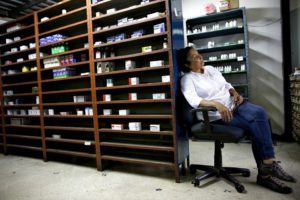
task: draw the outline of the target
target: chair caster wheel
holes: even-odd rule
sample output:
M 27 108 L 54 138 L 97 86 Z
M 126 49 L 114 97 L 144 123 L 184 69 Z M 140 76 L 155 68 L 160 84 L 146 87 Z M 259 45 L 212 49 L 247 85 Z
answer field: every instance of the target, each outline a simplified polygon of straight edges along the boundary
M 238 184 L 236 185 L 235 186 L 236 190 L 240 193 L 242 193 L 245 189 L 243 185 Z
M 242 173 L 242 176 L 245 177 L 250 177 L 250 172 L 246 172 Z
M 193 183 L 195 187 L 200 185 L 200 181 L 199 180 L 196 180 L 192 181 L 192 185 Z

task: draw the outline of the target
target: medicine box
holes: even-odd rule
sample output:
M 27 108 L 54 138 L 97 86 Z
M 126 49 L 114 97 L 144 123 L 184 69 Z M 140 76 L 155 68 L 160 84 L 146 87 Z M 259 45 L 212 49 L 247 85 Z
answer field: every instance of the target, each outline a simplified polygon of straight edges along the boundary
M 128 109 L 123 109 L 119 110 L 119 115 L 125 116 L 123 115 L 129 115 L 130 114 L 130 110 Z
M 114 130 L 123 130 L 124 126 L 123 124 L 111 124 L 111 129 Z
M 161 131 L 160 130 L 160 125 L 158 124 L 150 124 L 150 131 L 157 132 Z
M 166 94 L 164 93 L 156 93 L 152 94 L 153 99 L 157 99 L 155 100 L 160 99 L 165 99 L 166 98 Z
M 111 115 L 112 113 L 112 109 L 103 109 L 103 115 Z
M 103 101 L 111 101 L 111 95 L 109 94 L 104 94 L 103 97 Z
M 125 63 L 125 68 L 126 70 L 133 69 L 136 67 L 136 62 L 131 60 L 126 60 Z
M 154 61 L 150 61 L 150 67 L 156 67 L 163 66 L 164 65 L 164 61 L 162 60 L 158 60 Z
M 165 75 L 163 76 L 162 77 L 162 82 L 170 82 L 170 75 Z
M 137 93 L 129 93 L 129 100 L 137 100 Z
M 139 84 L 139 78 L 137 77 L 130 77 L 132 78 L 128 78 L 128 84 L 131 85 L 135 85 Z
M 140 131 L 141 129 L 141 122 L 129 122 L 129 126 L 128 124 L 129 130 L 134 131 Z
M 152 50 L 152 46 L 144 46 L 143 48 L 142 46 L 142 51 L 143 53 L 147 52 L 151 52 Z
M 165 32 L 165 23 L 159 23 L 161 24 L 157 24 L 153 26 L 153 32 L 156 33 L 160 33 Z

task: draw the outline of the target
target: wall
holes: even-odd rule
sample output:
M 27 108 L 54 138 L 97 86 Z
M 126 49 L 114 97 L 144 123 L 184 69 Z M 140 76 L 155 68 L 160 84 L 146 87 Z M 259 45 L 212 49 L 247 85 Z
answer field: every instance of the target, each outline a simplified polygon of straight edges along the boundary
M 300 43 L 299 39 L 300 29 L 299 23 L 300 25 L 300 1 L 298 0 L 290 0 L 290 12 L 291 30 L 291 41 L 292 65 L 293 69 L 295 67 L 300 67 Z
M 282 60 L 281 20 L 280 0 L 254 0 L 248 1 L 244 0 L 240 0 L 240 7 L 246 7 L 247 13 L 250 53 L 250 94 L 253 102 L 266 108 L 267 111 L 271 120 L 273 132 L 281 135 L 284 131 L 284 110 L 283 87 Z M 195 17 L 200 15 L 204 15 L 203 5 L 208 2 L 213 3 L 219 8 L 219 0 L 183 0 L 183 15 L 184 19 Z

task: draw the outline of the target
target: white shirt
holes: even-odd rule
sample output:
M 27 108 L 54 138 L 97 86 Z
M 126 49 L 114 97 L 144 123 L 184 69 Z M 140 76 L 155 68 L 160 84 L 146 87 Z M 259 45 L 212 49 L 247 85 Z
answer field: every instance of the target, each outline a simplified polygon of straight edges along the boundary
M 204 66 L 204 72 L 203 74 L 190 71 L 190 72 L 184 74 L 181 80 L 181 90 L 185 98 L 192 107 L 197 108 L 202 100 L 213 100 L 223 104 L 229 109 L 232 110 L 234 106 L 233 98 L 230 96 L 229 89 L 233 88 L 231 84 L 226 81 L 222 75 L 218 70 L 211 66 Z M 221 119 L 221 114 L 217 111 L 215 112 L 209 112 L 210 121 L 215 121 L 213 120 Z M 203 120 L 202 112 L 197 112 L 197 118 Z

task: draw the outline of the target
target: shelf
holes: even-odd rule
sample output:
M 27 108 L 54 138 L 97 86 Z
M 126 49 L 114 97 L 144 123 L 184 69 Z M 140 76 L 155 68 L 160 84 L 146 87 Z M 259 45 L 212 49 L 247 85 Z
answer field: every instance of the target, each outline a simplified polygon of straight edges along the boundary
M 56 149 L 51 149 L 49 148 L 45 150 L 49 153 L 54 153 L 68 155 L 81 157 L 92 158 L 96 158 L 96 155 L 94 154 L 85 153 L 73 151 L 62 150 Z
M 86 37 L 89 35 L 87 34 L 80 34 L 82 35 L 78 35 L 71 37 L 69 37 L 65 39 L 50 43 L 49 43 L 45 45 L 40 46 L 40 49 L 42 49 L 46 47 L 51 47 L 57 44 L 58 44 L 71 41 L 74 40 Z
M 113 147 L 125 148 L 136 149 L 148 150 L 159 151 L 168 151 L 166 152 L 174 151 L 174 149 L 173 147 L 163 146 L 151 145 L 133 144 L 129 143 L 113 142 L 100 142 L 101 147 L 102 146 Z
M 44 71 L 54 70 L 52 69 L 57 69 L 65 67 L 73 67 L 86 64 L 89 64 L 89 61 L 84 61 L 80 62 L 77 62 L 72 64 L 59 66 L 55 67 L 44 68 L 40 70 L 43 72 Z
M 12 55 L 20 54 L 26 52 L 35 50 L 37 48 L 33 47 L 35 48 L 30 48 L 23 50 L 21 50 L 19 51 L 6 54 L 2 54 L 0 57 L 1 59 L 5 57 L 14 56 Z
M 219 30 L 203 32 L 199 33 L 195 33 L 189 34 L 187 35 L 188 39 L 194 40 L 198 39 L 202 39 L 206 38 L 222 36 L 227 35 L 235 34 L 239 34 L 243 33 L 244 30 L 243 27 L 236 27 L 232 28 L 222 29 Z
M 100 1 L 96 3 L 91 5 L 92 8 L 99 7 L 97 6 L 102 6 L 106 3 L 113 1 L 111 0 L 102 0 L 104 1 Z
M 38 96 L 38 93 L 17 93 L 19 94 L 7 95 L 2 96 L 4 97 L 12 97 L 27 96 Z
M 55 118 L 53 119 L 58 118 L 67 118 L 65 119 L 69 118 L 82 119 L 86 118 L 90 119 L 94 117 L 92 116 L 81 115 L 77 115 L 73 114 L 75 115 L 44 115 L 44 118 Z
M 0 45 L 1 49 L 2 48 L 12 45 L 16 45 L 15 44 L 23 42 L 31 39 L 35 39 L 35 38 L 34 34 L 33 36 L 29 36 L 17 41 L 12 42 L 7 44 L 4 44 Z
M 97 104 L 126 104 L 130 104 L 147 103 L 170 103 L 173 101 L 170 99 L 160 99 L 156 100 L 150 99 L 142 99 L 138 100 L 121 100 L 105 101 L 98 101 Z
M 72 139 L 61 138 L 57 139 L 49 137 L 46 137 L 46 141 L 55 142 L 68 143 L 77 144 L 81 144 L 87 146 L 95 145 L 95 142 L 93 141 L 82 140 Z M 86 143 L 90 143 L 90 145 L 86 145 Z
M 13 66 L 16 65 L 21 65 L 26 63 L 30 63 L 31 62 L 36 61 L 36 59 L 28 59 L 30 60 L 26 60 L 21 62 L 16 62 L 9 64 L 0 65 L 2 68 L 7 67 Z
M 19 107 L 36 107 L 40 105 L 38 104 L 20 104 L 16 105 L 4 105 L 4 108 L 8 108 Z
M 123 29 L 131 27 L 139 27 L 145 24 L 153 22 L 165 20 L 166 18 L 166 16 L 159 16 L 161 17 L 157 17 L 149 19 L 141 20 L 136 22 L 128 23 L 124 25 L 117 26 L 112 28 L 100 30 L 98 31 L 94 31 L 93 34 L 96 35 L 108 32 L 112 32 L 117 30 L 119 29 Z
M 160 33 L 144 35 L 140 37 L 134 38 L 129 38 L 115 42 L 103 43 L 104 44 L 94 46 L 94 48 L 101 48 L 105 47 L 110 46 L 127 43 L 134 42 L 142 40 L 154 38 L 159 37 L 167 36 L 167 34 L 165 31 L 164 33 Z
M 125 85 L 109 87 L 97 87 L 96 89 L 97 91 L 110 90 L 122 89 L 137 88 L 153 87 L 170 86 L 170 82 L 164 83 L 160 82 L 158 83 L 147 83 L 135 85 Z
M 236 74 L 245 74 L 248 72 L 246 71 L 234 71 L 230 72 L 222 72 L 223 75 L 227 75 Z
M 103 62 L 117 60 L 123 60 L 135 58 L 139 57 L 143 57 L 157 54 L 166 53 L 170 50 L 168 49 L 162 49 L 160 50 L 155 50 L 151 52 L 141 53 L 132 54 L 123 56 L 119 56 L 111 57 L 103 59 L 95 59 L 95 62 Z
M 43 105 L 44 107 L 49 106 L 77 106 L 88 105 L 86 106 L 92 105 L 92 102 L 61 102 L 57 103 L 43 103 Z
M 175 164 L 170 162 L 166 162 L 153 160 L 145 159 L 132 158 L 123 156 L 118 156 L 106 155 L 102 155 L 101 158 L 103 160 L 119 161 L 124 162 L 137 164 L 152 165 L 159 166 L 175 168 Z
M 7 128 L 21 128 L 36 129 L 40 129 L 41 128 L 40 125 L 8 125 L 8 124 L 4 126 Z
M 172 119 L 172 115 L 148 115 L 144 114 L 146 115 L 99 115 L 98 118 L 101 119 Z
M 7 35 L 15 34 L 15 33 L 23 31 L 27 29 L 34 28 L 34 24 L 32 24 L 21 28 L 14 31 L 8 32 L 9 33 L 5 33 L 1 35 L 0 36 L 0 37 L 9 36 Z
M 39 136 L 29 136 L 25 135 L 11 134 L 6 134 L 7 139 L 8 138 L 10 138 L 8 137 L 13 138 L 28 139 L 37 140 L 41 140 L 43 139 Z
M 42 147 L 38 147 L 28 146 L 22 145 L 10 144 L 6 144 L 6 147 L 17 148 L 25 149 L 38 151 L 42 151 Z
M 205 53 L 219 51 L 233 50 L 238 49 L 243 49 L 245 46 L 245 44 L 234 44 L 232 45 L 222 46 L 211 48 L 199 49 L 199 48 L 197 49 L 199 53 Z
M 48 130 L 64 130 L 73 131 L 88 132 L 93 132 L 94 130 L 94 128 L 77 127 L 69 127 L 53 126 L 45 126 L 45 129 Z
M 90 78 L 90 75 L 77 75 L 79 76 L 74 76 L 62 78 L 49 79 L 43 80 L 40 82 L 45 83 L 55 82 L 62 81 L 76 80 L 79 79 Z
M 174 134 L 173 131 L 161 131 L 157 132 L 146 130 L 136 131 L 132 131 L 127 129 L 123 130 L 115 130 L 103 128 L 102 128 L 100 129 L 99 130 L 100 134 L 103 133 L 121 134 L 133 134 L 150 135 L 172 135 Z
M 55 94 L 70 93 L 77 93 L 86 92 L 90 92 L 90 88 L 86 88 L 82 89 L 76 89 L 66 90 L 50 91 L 46 92 L 42 92 L 43 95 L 51 94 Z
M 24 82 L 12 84 L 3 84 L 2 86 L 3 88 L 10 87 L 20 86 L 31 85 L 38 85 L 38 82 L 36 81 L 33 81 L 29 82 Z
M 61 53 L 55 54 L 42 57 L 41 56 L 41 60 L 44 59 L 53 58 L 51 57 L 56 57 L 69 54 L 77 53 L 83 51 L 88 51 L 88 48 L 81 48 L 77 49 L 71 50 Z
M 168 65 L 163 65 L 165 66 L 155 67 L 144 67 L 138 68 L 127 70 L 120 70 L 108 72 L 98 73 L 94 75 L 96 76 L 105 76 L 119 74 L 133 73 L 137 72 L 154 71 L 159 70 L 168 69 L 171 67 Z
M 35 74 L 38 72 L 36 71 L 29 71 L 27 72 L 19 72 L 14 74 L 10 74 L 2 75 L 3 78 L 8 77 L 15 76 L 26 75 L 31 74 Z
M 81 21 L 76 23 L 71 24 L 55 29 L 45 32 L 39 34 L 39 38 L 40 37 L 51 34 L 52 33 L 66 30 L 70 28 L 85 24 L 87 23 L 87 20 L 83 20 L 85 21 Z

